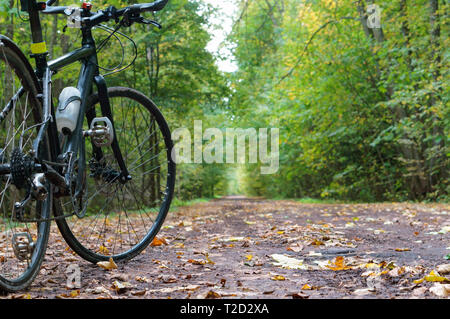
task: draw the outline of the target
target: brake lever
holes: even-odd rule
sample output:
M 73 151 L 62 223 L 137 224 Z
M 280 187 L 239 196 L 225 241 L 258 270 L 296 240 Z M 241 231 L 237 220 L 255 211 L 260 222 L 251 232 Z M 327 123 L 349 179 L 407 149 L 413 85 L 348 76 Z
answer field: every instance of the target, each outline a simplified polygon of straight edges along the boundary
M 148 25 L 152 25 L 158 28 L 158 29 L 162 29 L 162 25 L 158 23 L 155 21 L 146 19 L 142 17 L 140 17 L 138 21 L 140 23 L 146 24 Z

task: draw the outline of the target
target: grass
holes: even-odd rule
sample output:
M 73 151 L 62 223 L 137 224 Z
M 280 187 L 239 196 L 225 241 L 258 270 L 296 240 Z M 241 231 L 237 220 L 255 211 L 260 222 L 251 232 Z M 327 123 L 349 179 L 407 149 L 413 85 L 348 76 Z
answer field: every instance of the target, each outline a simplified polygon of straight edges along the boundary
M 182 200 L 175 198 L 172 201 L 170 209 L 170 211 L 175 211 L 179 208 L 181 207 L 190 206 L 200 203 L 208 202 L 214 198 L 199 198 L 191 200 Z
M 268 198 L 267 199 L 276 201 L 279 200 L 290 200 L 301 203 L 308 204 L 339 204 L 348 203 L 353 204 L 358 203 L 358 202 L 346 200 L 341 200 L 326 198 L 328 199 L 320 199 L 308 197 L 300 198 L 293 198 L 274 196 L 276 197 Z
M 349 203 L 349 201 L 345 201 L 332 199 L 320 199 L 305 197 L 306 198 L 293 199 L 294 201 L 307 204 L 336 204 Z

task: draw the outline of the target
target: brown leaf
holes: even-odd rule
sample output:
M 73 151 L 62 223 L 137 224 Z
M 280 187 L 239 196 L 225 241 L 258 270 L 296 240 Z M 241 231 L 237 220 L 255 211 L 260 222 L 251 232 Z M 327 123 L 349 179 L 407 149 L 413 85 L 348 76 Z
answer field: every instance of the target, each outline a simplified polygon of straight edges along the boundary
M 127 289 L 131 288 L 131 284 L 130 284 L 127 282 L 121 282 L 117 280 L 113 282 L 112 287 L 116 292 L 120 294 L 125 292 Z
M 437 283 L 435 283 L 429 290 L 430 292 L 439 297 L 444 297 L 442 298 L 448 297 L 449 293 L 444 285 Z
M 309 297 L 309 295 L 299 292 L 300 293 L 294 293 L 287 296 L 291 296 L 294 299 L 308 299 Z
M 54 297 L 60 299 L 69 298 L 74 298 L 78 296 L 80 292 L 79 290 L 73 290 L 69 293 L 65 293 L 58 295 L 57 295 Z
M 441 264 L 436 267 L 437 272 L 442 275 L 444 275 L 450 273 L 450 264 Z
M 145 295 L 147 291 L 145 290 L 134 290 L 136 291 L 131 291 L 131 294 L 134 296 L 143 296 Z
M 290 245 L 292 246 L 288 246 L 286 250 L 288 251 L 299 252 L 302 250 L 303 250 L 304 246 L 302 245 Z
M 148 283 L 150 281 L 144 276 L 145 277 L 137 276 L 135 278 L 136 281 L 144 283 Z
M 159 238 L 155 236 L 155 237 L 150 245 L 150 246 L 154 247 L 156 246 L 167 245 L 167 242 L 163 237 Z
M 205 299 L 216 299 L 221 298 L 221 295 L 217 293 L 212 290 L 210 290 L 205 297 Z
M 191 263 L 195 265 L 205 265 L 206 263 L 206 261 L 200 260 L 196 260 L 190 259 L 186 262 Z
M 177 282 L 177 281 L 176 277 L 167 275 L 168 276 L 163 276 L 160 278 L 163 283 L 173 283 Z

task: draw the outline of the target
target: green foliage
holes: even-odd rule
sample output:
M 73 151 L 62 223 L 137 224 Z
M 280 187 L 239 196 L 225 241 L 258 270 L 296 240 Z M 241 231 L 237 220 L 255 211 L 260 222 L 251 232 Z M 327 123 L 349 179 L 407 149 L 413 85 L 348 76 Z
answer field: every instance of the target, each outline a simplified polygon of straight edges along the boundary
M 203 120 L 203 127 L 275 127 L 280 128 L 280 169 L 275 175 L 260 175 L 261 163 L 244 166 L 183 164 L 177 166 L 176 198 L 182 200 L 236 193 L 274 197 L 332 199 L 366 201 L 397 200 L 448 200 L 450 189 L 450 141 L 448 3 L 443 1 L 421 0 L 412 2 L 379 0 L 374 2 L 382 8 L 382 30 L 364 30 L 357 4 L 365 11 L 368 1 L 319 1 L 277 0 L 257 1 L 237 0 L 239 12 L 228 40 L 239 68 L 234 74 L 224 75 L 216 67 L 215 58 L 205 49 L 210 37 L 206 29 L 214 11 L 199 0 L 171 0 L 165 10 L 153 15 L 164 27 L 160 32 L 149 26 L 135 25 L 125 32 L 133 37 L 140 53 L 133 68 L 108 77 L 108 84 L 134 87 L 148 95 L 155 101 L 167 118 L 172 130 L 182 126 L 192 130 L 194 120 Z M 65 22 L 62 17 L 45 16 L 42 21 L 51 57 L 57 57 L 78 47 L 80 43 L 79 32 L 70 29 L 63 33 Z M 11 0 L 0 0 L 0 32 L 14 39 L 29 54 L 30 27 L 14 14 Z M 115 38 L 100 53 L 100 65 L 109 68 L 120 63 L 121 47 Z M 56 96 L 62 88 L 77 82 L 78 70 L 76 65 L 59 73 L 53 84 Z M 129 1 L 95 1 L 96 10 L 110 5 L 125 6 Z M 133 58 L 133 46 L 122 38 L 124 42 L 128 63 Z M 104 39 L 108 34 L 99 29 L 93 31 L 97 40 Z M 432 3 L 438 3 L 438 11 L 432 11 Z
M 369 201 L 417 199 L 444 199 L 449 193 L 450 150 L 449 146 L 450 128 L 448 81 L 448 5 L 440 1 L 439 11 L 432 13 L 429 1 L 407 2 L 403 9 L 400 1 L 375 1 L 382 9 L 383 38 L 365 34 L 358 13 L 357 2 L 307 1 L 284 0 L 280 1 L 240 1 L 240 18 L 236 23 L 229 41 L 236 43 L 235 55 L 240 69 L 233 77 L 233 109 L 240 122 L 262 128 L 270 125 L 280 128 L 280 171 L 274 176 L 259 176 L 257 165 L 247 166 L 247 187 L 250 194 L 270 196 L 276 194 L 288 197 L 339 198 Z M 429 24 L 432 16 L 437 17 L 434 25 Z M 441 36 L 432 34 L 439 27 Z

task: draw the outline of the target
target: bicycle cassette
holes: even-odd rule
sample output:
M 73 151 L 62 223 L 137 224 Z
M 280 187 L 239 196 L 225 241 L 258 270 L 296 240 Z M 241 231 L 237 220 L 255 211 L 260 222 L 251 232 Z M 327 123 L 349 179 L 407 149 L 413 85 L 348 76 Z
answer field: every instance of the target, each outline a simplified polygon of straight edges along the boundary
M 33 172 L 34 162 L 32 158 L 24 154 L 20 148 L 15 148 L 11 154 L 11 163 L 10 161 L 12 183 L 19 188 L 24 188 L 29 184 L 29 180 Z

